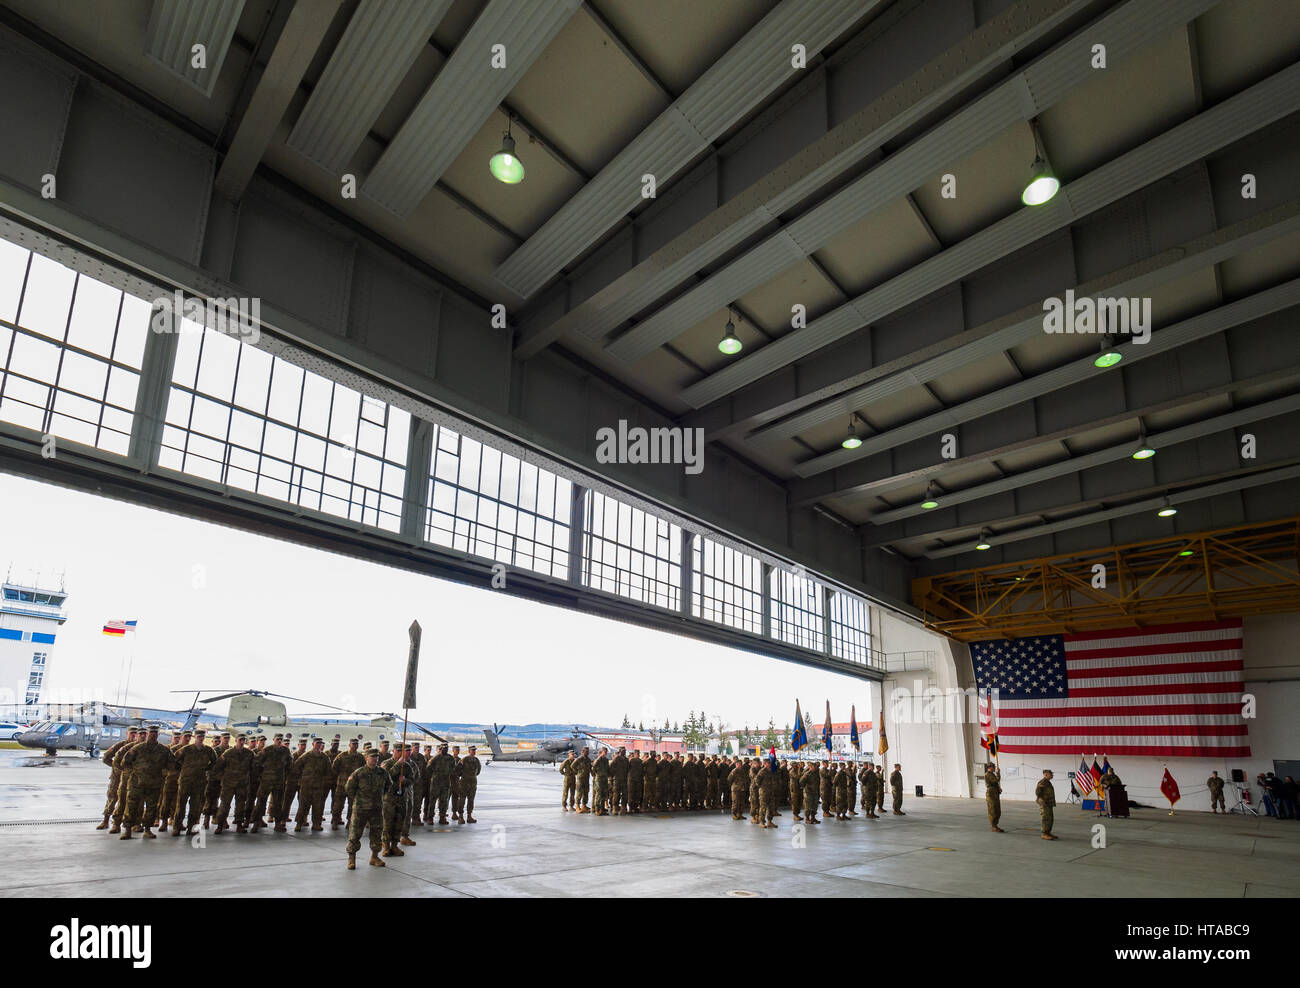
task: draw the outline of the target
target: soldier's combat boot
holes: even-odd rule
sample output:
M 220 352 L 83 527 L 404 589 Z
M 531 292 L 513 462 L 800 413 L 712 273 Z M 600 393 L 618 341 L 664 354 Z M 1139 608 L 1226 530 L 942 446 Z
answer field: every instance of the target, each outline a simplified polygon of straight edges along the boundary
M 121 826 L 115 822 L 109 832 L 111 834 L 119 834 L 121 831 Z
M 244 834 L 248 832 L 247 826 L 240 824 L 236 828 L 236 834 Z
M 355 870 L 356 864 L 356 856 L 354 852 L 349 852 L 348 855 L 347 866 L 347 870 Z
M 175 837 L 179 837 L 181 834 L 181 828 L 178 826 L 174 826 L 171 834 Z
M 215 835 L 220 836 L 228 827 L 218 822 L 215 829 Z
M 260 821 L 254 821 L 251 825 L 250 829 L 252 833 L 258 833 L 263 825 Z
M 322 825 L 311 825 L 311 831 L 316 832 L 325 830 Z
M 296 833 L 303 831 L 305 828 L 305 824 L 301 822 L 297 822 L 295 826 L 294 831 Z M 278 831 L 281 829 L 277 826 L 276 829 Z
M 128 840 L 132 838 L 132 828 L 129 826 L 127 826 L 121 835 L 119 839 L 122 840 Z
M 1002 828 L 995 826 L 991 826 L 991 832 L 1002 833 L 1006 832 Z
M 412 840 L 405 836 L 402 836 L 399 840 L 399 844 L 405 846 L 415 846 L 416 842 Z
M 449 822 L 445 815 L 438 820 L 439 825 L 448 825 Z
M 101 823 L 94 829 L 101 830 L 108 829 L 109 825 L 109 815 L 105 814 Z
M 796 813 L 793 818 L 797 821 L 802 821 L 804 817 L 800 814 Z
M 1055 840 L 1060 839 L 1056 836 L 1051 834 L 1044 834 L 1041 839 L 1048 840 Z
M 142 836 L 145 838 L 156 839 L 156 834 L 153 833 L 152 829 L 146 827 L 143 831 Z
M 378 854 L 372 850 L 369 860 L 369 865 L 377 867 L 386 867 L 386 863 L 382 861 Z
M 273 832 L 280 833 L 287 833 L 287 827 L 285 822 L 277 822 L 273 829 Z
M 471 815 L 467 818 L 466 822 L 472 824 L 478 821 Z

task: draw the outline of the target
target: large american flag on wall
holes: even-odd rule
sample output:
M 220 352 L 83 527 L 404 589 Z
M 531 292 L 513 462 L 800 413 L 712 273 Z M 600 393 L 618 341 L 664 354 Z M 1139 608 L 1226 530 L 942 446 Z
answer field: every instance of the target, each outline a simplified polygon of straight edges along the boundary
M 1244 757 L 1250 755 L 1246 724 L 1241 715 L 1241 696 L 1244 690 L 1242 626 L 1240 620 L 1146 627 L 973 643 L 970 647 L 979 691 L 995 690 L 993 711 L 1003 753 L 1076 754 L 1083 751 L 1104 751 L 1111 755 L 1153 755 L 1171 757 Z

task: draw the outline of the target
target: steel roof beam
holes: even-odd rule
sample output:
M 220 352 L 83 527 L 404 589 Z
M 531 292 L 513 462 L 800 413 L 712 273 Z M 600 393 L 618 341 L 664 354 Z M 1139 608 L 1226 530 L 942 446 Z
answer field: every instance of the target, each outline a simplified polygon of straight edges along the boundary
M 1046 206 L 1027 206 L 809 323 L 806 328 L 792 332 L 684 390 L 681 398 L 696 409 L 723 397 L 760 378 L 845 337 L 1029 245 L 1191 163 L 1258 130 L 1300 108 L 1300 63 L 1294 63 L 1263 81 L 1176 126 L 1067 185 Z
M 211 96 L 233 39 L 246 0 L 154 0 L 146 33 L 145 54 L 159 63 L 207 97 Z M 203 45 L 203 67 L 194 67 L 196 54 L 193 48 Z

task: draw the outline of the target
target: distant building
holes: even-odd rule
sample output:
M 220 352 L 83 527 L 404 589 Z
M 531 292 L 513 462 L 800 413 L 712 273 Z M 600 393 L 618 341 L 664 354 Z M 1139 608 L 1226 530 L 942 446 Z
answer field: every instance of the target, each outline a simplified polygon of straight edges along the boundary
M 38 715 L 58 628 L 67 620 L 63 608 L 67 595 L 62 589 L 57 590 L 4 581 L 0 606 L 0 690 L 13 696 L 13 706 L 6 706 L 6 710 L 17 710 L 18 719 L 29 719 Z
M 634 750 L 646 752 L 653 751 L 674 753 L 687 750 L 681 734 L 661 734 L 628 730 L 629 731 L 610 731 L 590 732 L 592 737 L 608 744 L 615 749 L 623 747 L 630 752 Z

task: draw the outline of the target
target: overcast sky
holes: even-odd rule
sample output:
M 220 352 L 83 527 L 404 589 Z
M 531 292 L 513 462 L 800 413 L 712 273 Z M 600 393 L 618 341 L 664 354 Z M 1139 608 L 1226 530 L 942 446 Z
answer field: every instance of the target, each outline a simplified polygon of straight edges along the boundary
M 396 709 L 400 704 L 410 620 L 418 618 L 424 630 L 418 691 L 421 720 L 481 723 L 574 722 L 617 727 L 625 714 L 635 721 L 681 720 L 701 709 L 735 727 L 774 719 L 778 728 L 792 721 L 796 696 L 820 725 L 828 698 L 835 720 L 847 720 L 853 703 L 860 721 L 869 720 L 877 695 L 861 680 L 461 585 L 0 473 L 0 564 L 22 579 L 39 569 L 44 585 L 65 573 L 68 621 L 59 632 L 46 681 L 51 691 L 100 691 L 101 699 L 116 699 L 123 656 L 135 653 L 129 700 L 136 705 L 186 708 L 191 700 L 169 690 L 223 691 L 256 688 L 367 711 Z M 102 636 L 103 623 L 114 619 L 140 621 L 134 641 Z M 308 712 L 303 704 L 289 704 L 290 712 Z

